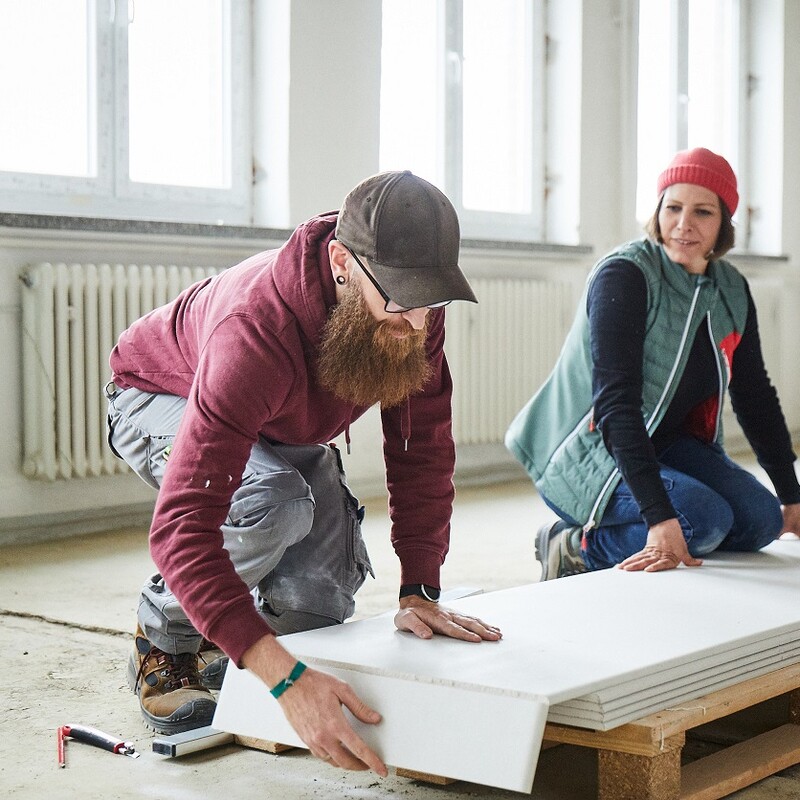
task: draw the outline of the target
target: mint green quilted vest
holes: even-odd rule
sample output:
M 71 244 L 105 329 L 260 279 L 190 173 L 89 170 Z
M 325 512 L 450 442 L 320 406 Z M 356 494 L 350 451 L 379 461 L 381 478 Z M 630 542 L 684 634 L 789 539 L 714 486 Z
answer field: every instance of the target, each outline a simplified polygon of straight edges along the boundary
M 730 378 L 730 364 L 735 347 L 743 332 L 747 315 L 747 296 L 743 276 L 724 259 L 710 262 L 706 275 L 693 275 L 667 257 L 662 247 L 646 239 L 627 243 L 601 259 L 591 271 L 577 313 L 558 360 L 546 382 L 514 419 L 506 434 L 505 445 L 518 458 L 543 496 L 588 529 L 597 524 L 621 476 L 592 419 L 591 361 L 586 295 L 593 279 L 608 261 L 623 258 L 639 266 L 648 284 L 648 311 L 644 345 L 642 414 L 648 431 L 652 434 L 661 422 L 677 387 L 699 326 L 706 325 L 715 344 L 721 390 L 712 410 L 705 409 L 703 436 L 722 442 L 721 414 L 723 397 Z

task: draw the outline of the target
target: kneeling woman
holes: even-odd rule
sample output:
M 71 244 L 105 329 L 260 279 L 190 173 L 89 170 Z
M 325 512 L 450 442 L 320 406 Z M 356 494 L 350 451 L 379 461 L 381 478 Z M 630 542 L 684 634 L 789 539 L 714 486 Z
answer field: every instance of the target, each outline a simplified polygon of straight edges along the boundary
M 536 549 L 543 580 L 618 565 L 625 569 L 654 571 L 701 564 L 700 557 L 715 550 L 756 551 L 786 531 L 800 532 L 800 493 L 789 432 L 776 393 L 764 367 L 755 308 L 746 279 L 723 257 L 735 243 L 731 219 L 738 203 L 736 177 L 726 159 L 703 148 L 679 152 L 658 180 L 658 204 L 643 239 L 625 244 L 600 260 L 590 274 L 580 308 L 552 375 L 511 424 L 505 443 L 527 469 L 545 501 L 560 519 L 537 532 Z M 735 464 L 722 449 L 722 405 L 726 388 L 741 427 L 777 492 L 777 498 L 750 473 Z

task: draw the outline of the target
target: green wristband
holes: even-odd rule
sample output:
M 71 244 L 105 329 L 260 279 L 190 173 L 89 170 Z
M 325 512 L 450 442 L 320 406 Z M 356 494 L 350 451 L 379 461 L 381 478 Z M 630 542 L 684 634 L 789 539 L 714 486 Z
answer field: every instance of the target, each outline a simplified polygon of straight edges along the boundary
M 287 678 L 283 679 L 274 687 L 270 691 L 273 697 L 277 699 L 289 688 L 295 683 L 306 669 L 306 665 L 298 660 Z

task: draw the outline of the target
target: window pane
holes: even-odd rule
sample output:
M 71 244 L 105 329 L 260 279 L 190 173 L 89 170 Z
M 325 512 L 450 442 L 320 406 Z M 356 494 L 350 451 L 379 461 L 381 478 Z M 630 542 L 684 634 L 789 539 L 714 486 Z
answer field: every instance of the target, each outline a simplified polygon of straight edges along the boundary
M 227 149 L 229 138 L 229 59 L 223 40 L 227 19 L 226 0 L 135 0 L 135 17 L 129 27 L 129 135 L 130 177 L 132 181 L 199 187 L 227 188 L 230 184 L 230 170 Z
M 672 36 L 670 0 L 650 0 L 639 5 L 638 117 L 638 156 L 637 219 L 643 223 L 650 217 L 657 205 L 656 184 L 658 176 L 670 160 L 675 139 L 672 132 L 670 106 L 677 100 L 670 95 L 673 90 L 671 51 L 677 46 Z
M 95 41 L 89 31 L 88 0 L 0 0 L 0 157 L 0 170 L 53 175 L 89 176 L 94 173 L 94 132 L 90 120 L 95 114 L 94 76 L 90 72 L 90 43 Z
M 672 157 L 676 142 L 686 142 L 687 148 L 707 147 L 735 161 L 735 148 L 738 136 L 736 104 L 738 47 L 735 38 L 736 20 L 734 14 L 735 0 L 691 0 L 686 6 L 685 30 L 680 31 L 676 25 L 678 4 L 673 0 L 650 0 L 639 4 L 638 172 L 637 217 L 643 223 L 655 209 L 657 177 Z M 676 64 L 679 35 L 685 36 L 688 44 L 685 64 Z M 687 95 L 678 97 L 677 73 L 687 76 Z M 672 113 L 684 105 L 686 114 Z
M 531 36 L 525 0 L 495 0 L 491 4 L 481 0 L 465 0 L 463 8 L 463 187 L 463 204 L 465 208 L 489 211 L 530 214 L 532 210 L 531 57 Z
M 437 167 L 437 130 L 441 122 L 440 83 L 437 65 L 437 3 L 432 0 L 384 0 L 382 8 L 383 21 L 381 65 L 381 103 L 380 148 L 379 161 L 381 170 L 409 169 L 437 185 L 441 185 L 440 171 Z
M 689 44 L 688 63 L 689 94 L 688 109 L 688 147 L 705 147 L 733 159 L 732 146 L 735 133 L 733 126 L 734 115 L 732 109 L 733 94 L 732 87 L 737 72 L 734 60 L 736 49 L 733 39 L 732 13 L 730 0 L 693 0 L 689 5 Z

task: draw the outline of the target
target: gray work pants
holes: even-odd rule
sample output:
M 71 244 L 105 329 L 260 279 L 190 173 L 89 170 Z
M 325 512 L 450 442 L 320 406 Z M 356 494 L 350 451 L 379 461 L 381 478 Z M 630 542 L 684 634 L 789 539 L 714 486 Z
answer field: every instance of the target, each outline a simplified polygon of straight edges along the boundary
M 372 570 L 360 528 L 363 511 L 347 486 L 338 451 L 329 445 L 296 446 L 272 444 L 261 438 L 253 447 L 240 486 L 234 494 L 227 519 L 221 529 L 225 547 L 238 574 L 252 592 L 256 606 L 279 635 L 341 623 L 354 612 L 354 595 Z M 175 435 L 186 404 L 185 398 L 130 389 L 120 390 L 112 383 L 107 386 L 109 445 L 146 483 L 159 490 Z M 138 613 L 139 623 L 147 638 L 158 648 L 170 653 L 197 652 L 202 639 L 159 574 L 155 574 L 143 585 Z

